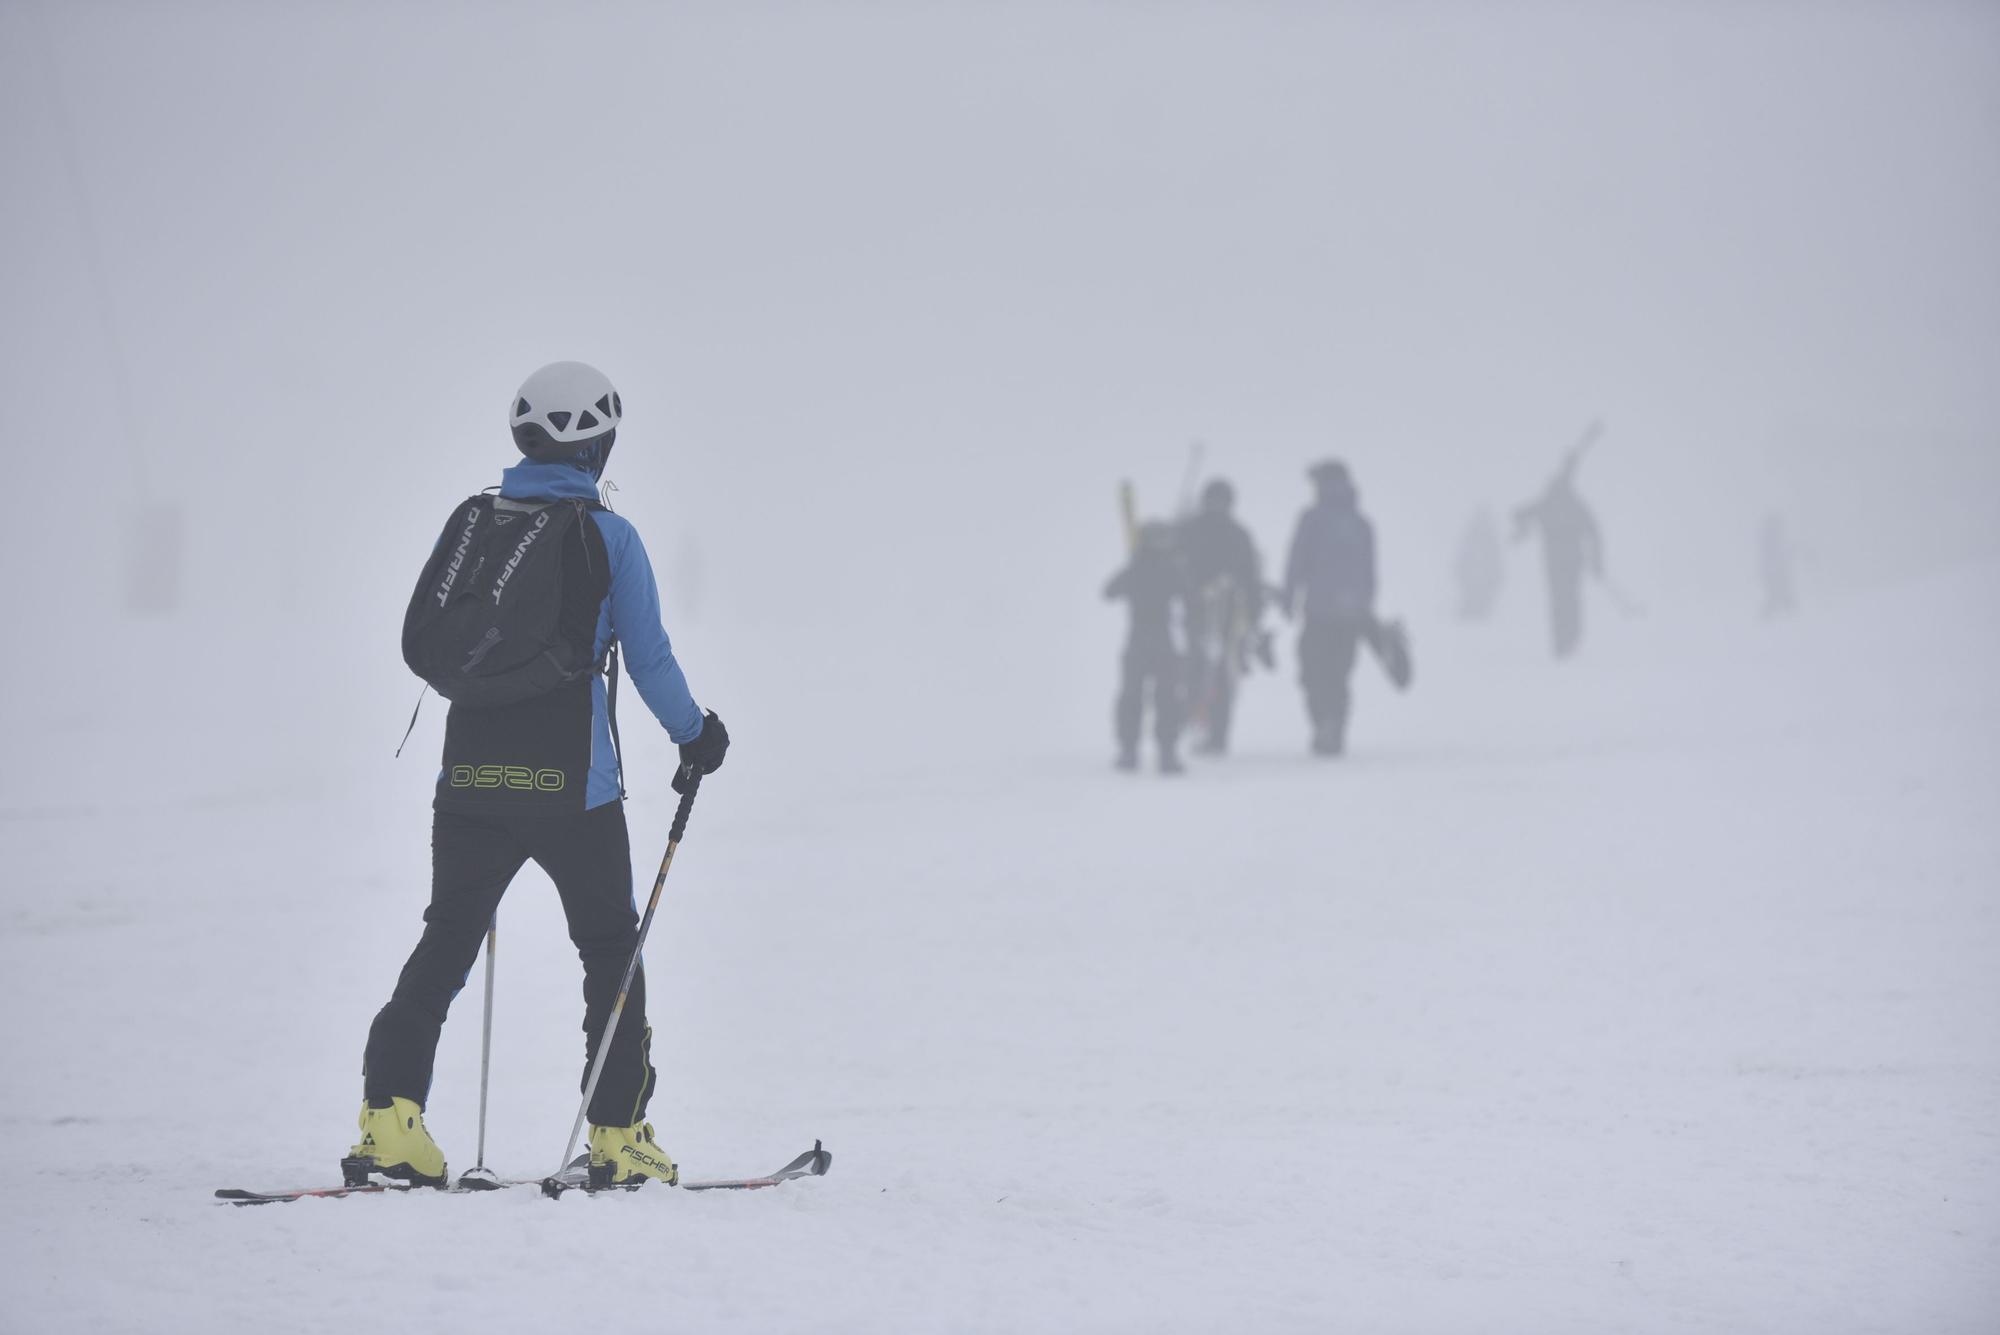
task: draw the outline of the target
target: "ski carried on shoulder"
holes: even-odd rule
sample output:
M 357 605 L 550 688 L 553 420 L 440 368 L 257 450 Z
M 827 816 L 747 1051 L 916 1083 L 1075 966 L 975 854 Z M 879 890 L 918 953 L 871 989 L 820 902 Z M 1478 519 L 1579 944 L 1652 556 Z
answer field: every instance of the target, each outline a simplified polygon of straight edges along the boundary
M 420 1192 L 464 1194 L 522 1187 L 537 1187 L 552 1198 L 574 1188 L 589 1193 L 600 1190 L 630 1190 L 642 1182 L 597 1187 L 589 1182 L 589 1155 L 576 1157 L 561 1174 L 542 1178 L 502 1178 L 474 1170 L 448 1185 L 376 1181 L 359 1184 L 271 1191 L 259 1191 L 237 1188 L 218 1189 L 213 1193 L 217 1201 L 240 1206 L 287 1202 L 311 1198 L 335 1199 L 349 1196 Z M 802 1153 L 776 1171 L 757 1177 L 683 1180 L 677 1184 L 681 1190 L 694 1192 L 720 1190 L 757 1190 L 799 1178 L 825 1175 L 830 1168 L 832 1157 L 816 1139 L 813 1150 Z

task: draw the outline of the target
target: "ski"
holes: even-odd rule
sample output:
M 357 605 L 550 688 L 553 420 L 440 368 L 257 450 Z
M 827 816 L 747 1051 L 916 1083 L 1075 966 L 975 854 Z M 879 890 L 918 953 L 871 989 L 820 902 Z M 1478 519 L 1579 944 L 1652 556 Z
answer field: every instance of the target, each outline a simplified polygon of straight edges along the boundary
M 232 1188 L 216 1189 L 215 1200 L 239 1206 L 289 1202 L 305 1199 L 336 1199 L 349 1196 L 418 1192 L 464 1194 L 520 1187 L 538 1187 L 553 1197 L 571 1189 L 593 1190 L 587 1180 L 588 1157 L 580 1154 L 562 1174 L 547 1178 L 504 1178 L 463 1176 L 455 1183 L 443 1186 L 397 1182 L 371 1182 L 363 1184 L 267 1191 Z M 833 1157 L 817 1139 L 813 1150 L 802 1153 L 781 1168 L 762 1176 L 739 1178 L 684 1180 L 677 1184 L 681 1190 L 694 1192 L 720 1190 L 757 1190 L 800 1178 L 827 1174 Z M 632 1189 L 623 1183 L 597 1190 Z
M 830 1167 L 832 1156 L 816 1139 L 814 1149 L 798 1156 L 782 1168 L 766 1176 L 753 1178 L 682 1181 L 678 1185 L 683 1191 L 723 1190 L 752 1190 L 772 1186 L 801 1177 L 826 1175 Z
M 442 1194 L 469 1194 L 518 1187 L 541 1187 L 545 1178 L 500 1178 L 472 1170 L 462 1175 L 453 1183 L 439 1186 L 401 1182 L 372 1182 L 337 1186 L 270 1191 L 259 1191 L 237 1188 L 217 1189 L 213 1194 L 218 1201 L 239 1205 L 291 1202 L 304 1199 L 335 1199 L 347 1196 L 415 1192 L 436 1192 Z M 588 1155 L 579 1155 L 560 1176 L 569 1185 L 583 1186 L 588 1165 Z
M 682 1180 L 675 1184 L 681 1190 L 695 1192 L 717 1190 L 752 1190 L 770 1187 L 798 1178 L 825 1175 L 831 1166 L 832 1155 L 816 1138 L 813 1150 L 800 1154 L 783 1167 L 769 1174 L 755 1177 L 718 1179 Z M 573 1172 L 567 1171 L 559 1177 L 544 1179 L 541 1183 L 544 1194 L 554 1199 L 572 1188 L 580 1187 L 588 1193 L 613 1190 L 636 1190 L 646 1179 L 600 1186 L 592 1184 L 586 1179 L 578 1181 Z

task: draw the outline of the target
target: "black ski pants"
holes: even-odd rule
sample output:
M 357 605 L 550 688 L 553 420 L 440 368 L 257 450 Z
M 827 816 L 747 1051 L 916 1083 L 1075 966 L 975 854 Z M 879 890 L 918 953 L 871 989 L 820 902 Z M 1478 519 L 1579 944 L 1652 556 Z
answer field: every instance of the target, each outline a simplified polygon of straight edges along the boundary
M 1120 687 L 1114 707 L 1114 731 L 1121 755 L 1137 755 L 1149 688 L 1153 715 L 1155 741 L 1163 758 L 1174 754 L 1182 724 L 1182 664 L 1172 645 L 1133 641 L 1127 645 L 1122 658 Z
M 1579 646 L 1583 630 L 1583 576 L 1580 567 L 1558 567 L 1551 565 L 1549 572 L 1552 653 L 1559 659 L 1571 656 Z
M 1343 617 L 1307 617 L 1298 640 L 1301 677 L 1316 744 L 1336 750 L 1344 748 L 1351 700 L 1350 681 L 1366 623 L 1358 619 Z
M 401 973 L 391 998 L 372 1022 L 364 1062 L 365 1096 L 378 1104 L 397 1096 L 427 1104 L 440 1028 L 473 966 L 502 894 L 525 862 L 532 858 L 555 884 L 584 972 L 584 1081 L 637 938 L 628 835 L 622 802 L 611 801 L 589 811 L 558 814 L 438 810 L 433 814 L 433 888 L 422 935 Z M 657 1077 L 651 1063 L 643 968 L 636 975 L 588 1114 L 592 1124 L 627 1126 L 642 1121 Z

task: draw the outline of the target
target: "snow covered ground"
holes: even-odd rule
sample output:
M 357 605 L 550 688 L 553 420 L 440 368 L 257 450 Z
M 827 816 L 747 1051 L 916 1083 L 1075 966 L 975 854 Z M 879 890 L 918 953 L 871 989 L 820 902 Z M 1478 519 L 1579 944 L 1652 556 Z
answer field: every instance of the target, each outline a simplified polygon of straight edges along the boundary
M 1419 689 L 1394 698 L 1367 666 L 1354 756 L 1338 765 L 1304 759 L 1290 680 L 1251 683 L 1238 757 L 1174 783 L 1113 775 L 1103 734 L 1113 614 L 1101 612 L 1103 692 L 1076 688 L 1052 716 L 1012 728 L 991 666 L 877 692 L 878 730 L 823 706 L 882 670 L 879 654 L 825 665 L 808 691 L 753 624 L 683 632 L 704 697 L 731 716 L 739 750 L 702 798 L 648 954 L 663 1080 L 652 1119 L 691 1175 L 766 1170 L 821 1137 L 836 1156 L 831 1176 L 753 1195 L 375 1197 L 240 1210 L 211 1202 L 212 1188 L 329 1182 L 351 1137 L 363 1033 L 415 932 L 426 885 L 425 759 L 393 766 L 351 717 L 328 719 L 323 773 L 176 781 L 169 757 L 207 725 L 109 694 L 88 720 L 49 717 L 40 749 L 9 714 L 32 774 L 118 746 L 149 760 L 78 785 L 10 780 L 0 821 L 0 1102 L 9 1184 L 0 1197 L 0 1330 L 28 1332 L 467 1330 L 795 1331 L 1982 1332 L 2000 1317 L 2000 571 L 1986 565 L 1823 604 L 1774 629 L 1604 619 L 1584 660 L 1556 670 L 1527 636 L 1419 625 Z M 547 1169 L 573 1111 L 578 979 L 551 892 L 531 870 L 503 904 L 489 1161 L 506 1173 Z M 478 1054 L 477 974 L 446 1031 L 430 1123 L 457 1169 L 472 1163 Z M 642 739 L 632 827 L 642 886 L 665 828 L 664 745 Z

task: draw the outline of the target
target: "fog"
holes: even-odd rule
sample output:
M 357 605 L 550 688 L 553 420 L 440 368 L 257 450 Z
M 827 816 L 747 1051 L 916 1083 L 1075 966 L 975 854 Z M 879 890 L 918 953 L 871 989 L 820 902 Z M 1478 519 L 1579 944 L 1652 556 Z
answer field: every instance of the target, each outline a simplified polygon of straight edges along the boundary
M 117 571 L 107 556 L 132 498 L 179 504 L 191 517 L 184 606 L 236 614 L 315 574 L 278 555 L 293 535 L 369 493 L 383 550 L 347 548 L 315 621 L 379 627 L 431 516 L 510 457 L 498 406 L 533 365 L 571 355 L 606 367 L 633 405 L 614 477 L 654 524 L 700 541 L 714 605 L 832 616 L 1003 598 L 1011 634 L 1089 585 L 1116 551 L 1111 485 L 1128 475 L 1164 510 L 1190 439 L 1238 486 L 1267 547 L 1280 543 L 1313 457 L 1347 457 L 1379 522 L 1393 601 L 1425 611 L 1444 604 L 1450 545 L 1470 508 L 1525 498 L 1588 419 L 1605 418 L 1608 445 L 1590 468 L 1621 570 L 1656 599 L 1730 601 L 1757 514 L 1779 507 L 1842 583 L 1991 551 L 2000 301 L 1997 27 L 1988 6 L 1288 7 L 500 7 L 8 6 L 5 391 L 60 421 L 16 438 L 32 487 L 89 488 L 100 502 L 56 524 L 87 583 L 35 604 L 72 642 Z
M 1201 476 L 1231 479 L 1269 572 L 1280 562 L 1316 459 L 1346 460 L 1379 536 L 1383 607 L 1413 628 L 1419 688 L 1362 698 L 1363 751 L 1386 765 L 1448 753 L 1460 724 L 1425 703 L 1434 678 L 1469 718 L 1513 712 L 1524 681 L 1563 718 L 1537 561 L 1513 543 L 1495 624 L 1455 627 L 1453 561 L 1469 519 L 1534 497 L 1590 422 L 1604 429 L 1580 476 L 1633 614 L 1593 607 L 1574 737 L 1624 735 L 1615 701 L 1689 644 L 1755 658 L 1771 643 L 1757 623 L 1760 524 L 1775 512 L 1795 545 L 1805 642 L 1770 658 L 1774 698 L 1849 644 L 1816 620 L 1911 606 L 1991 629 L 2000 532 L 2000 8 L 1978 3 L 804 5 L 8 3 L 1 5 L 0 400 L 12 408 L 5 808 L 17 862 L 58 845 L 77 893 L 116 895 L 148 864 L 168 883 L 207 878 L 206 834 L 143 865 L 118 812 L 258 814 L 393 796 L 402 824 L 358 829 L 327 816 L 314 838 L 367 844 L 398 877 L 396 926 L 354 953 L 370 996 L 384 986 L 421 903 L 421 838 L 442 710 L 431 704 L 402 762 L 389 759 L 418 691 L 396 648 L 411 583 L 449 508 L 517 459 L 504 415 L 521 378 L 549 360 L 588 360 L 618 384 L 627 411 L 608 475 L 658 567 L 668 625 L 698 700 L 728 717 L 739 747 L 716 784 L 720 829 L 791 828 L 859 785 L 886 801 L 832 858 L 862 867 L 900 834 L 891 796 L 991 769 L 1019 800 L 940 833 L 925 874 L 992 859 L 1051 812 L 1039 784 L 1109 766 L 1107 720 L 1123 618 L 1097 591 L 1124 557 L 1116 488 L 1130 479 L 1143 517 L 1175 513 L 1196 441 Z M 1246 750 L 1267 759 L 1304 748 L 1290 663 L 1246 686 Z M 672 752 L 650 725 L 634 746 L 635 856 L 648 863 Z M 350 1081 L 357 1017 L 285 1004 Z M 1079 864 L 1112 867 L 1121 828 L 1163 841 L 1162 819 L 1067 832 Z M 1971 700 L 1993 663 L 1914 651 L 1936 689 Z M 1964 878 L 1993 882 L 1991 841 L 1946 820 Z M 260 872 L 274 895 L 318 846 L 285 845 Z M 10 874 L 5 911 L 31 915 L 44 881 Z

